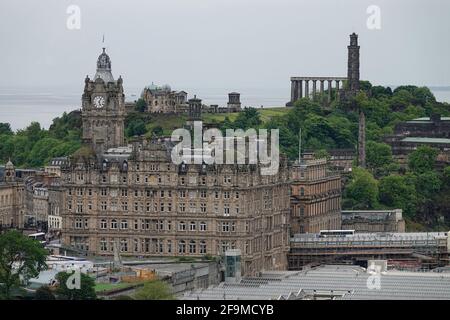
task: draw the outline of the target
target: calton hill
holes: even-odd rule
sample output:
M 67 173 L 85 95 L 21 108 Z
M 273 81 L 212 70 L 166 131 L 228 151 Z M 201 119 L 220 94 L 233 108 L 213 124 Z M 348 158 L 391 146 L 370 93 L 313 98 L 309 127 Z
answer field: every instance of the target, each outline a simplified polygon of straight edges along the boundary
M 400 162 L 393 156 L 391 146 L 385 142 L 386 137 L 393 134 L 395 125 L 401 122 L 434 115 L 450 116 L 450 104 L 438 102 L 427 87 L 399 86 L 393 90 L 389 87 L 373 86 L 368 82 L 361 80 L 361 91 L 350 100 L 333 99 L 331 104 L 324 106 L 320 95 L 311 100 L 303 98 L 295 102 L 292 107 L 265 108 L 246 108 L 240 113 L 202 114 L 204 124 L 224 130 L 256 128 L 279 129 L 281 150 L 292 162 L 299 157 L 299 132 L 301 128 L 302 149 L 311 150 L 317 158 L 330 157 L 328 150 L 345 149 L 357 149 L 358 141 L 359 112 L 364 111 L 366 126 L 366 168 L 358 168 L 356 158 L 351 172 L 344 174 L 343 209 L 387 209 L 402 208 L 407 224 L 407 231 L 450 230 L 450 166 L 436 166 L 439 150 L 424 145 L 409 154 L 406 161 Z M 76 110 L 54 119 L 48 130 L 42 128 L 38 122 L 32 122 L 27 128 L 13 132 L 8 123 L 0 123 L 0 162 L 5 163 L 10 159 L 18 168 L 36 168 L 45 166 L 54 157 L 69 156 L 82 147 L 81 134 L 81 112 Z M 128 140 L 137 136 L 153 137 L 169 136 L 174 129 L 182 127 L 187 119 L 184 115 L 147 113 L 144 100 L 140 99 L 135 103 L 135 109 L 127 114 L 125 134 Z

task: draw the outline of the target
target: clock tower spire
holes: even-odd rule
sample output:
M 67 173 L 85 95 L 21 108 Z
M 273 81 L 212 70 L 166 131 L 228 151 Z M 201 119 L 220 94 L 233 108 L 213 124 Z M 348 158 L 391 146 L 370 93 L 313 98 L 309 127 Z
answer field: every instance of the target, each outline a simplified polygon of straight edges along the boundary
M 96 72 L 92 81 L 88 75 L 85 79 L 84 92 L 82 96 L 82 109 L 83 141 L 91 145 L 97 154 L 101 154 L 112 148 L 123 146 L 124 142 L 125 97 L 123 89 L 123 82 L 121 76 L 115 81 L 111 70 L 111 60 L 107 53 L 105 47 L 97 60 L 97 67 Z

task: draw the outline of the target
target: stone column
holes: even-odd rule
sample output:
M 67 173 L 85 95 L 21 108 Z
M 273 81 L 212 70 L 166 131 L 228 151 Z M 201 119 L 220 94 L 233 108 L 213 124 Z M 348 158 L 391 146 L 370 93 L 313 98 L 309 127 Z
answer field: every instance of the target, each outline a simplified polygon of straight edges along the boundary
M 309 80 L 305 80 L 305 97 L 309 99 Z
M 340 80 L 336 80 L 336 99 L 339 99 L 339 92 L 340 84 Z
M 301 99 L 303 96 L 303 82 L 302 80 L 298 80 L 297 90 L 298 89 L 297 99 Z
M 331 96 L 332 84 L 332 80 L 327 80 L 328 82 L 328 102 L 331 102 Z
M 323 94 L 324 92 L 324 80 L 320 80 L 320 93 Z
M 312 80 L 313 84 L 313 100 L 317 99 L 316 98 L 316 87 L 317 89 L 316 84 L 317 80 Z
M 293 103 L 297 100 L 296 97 L 296 82 L 295 80 L 291 80 L 291 103 Z
M 294 103 L 296 101 L 300 98 L 299 95 L 299 83 L 296 79 L 294 82 L 294 94 L 293 98 L 294 98 L 292 102 Z

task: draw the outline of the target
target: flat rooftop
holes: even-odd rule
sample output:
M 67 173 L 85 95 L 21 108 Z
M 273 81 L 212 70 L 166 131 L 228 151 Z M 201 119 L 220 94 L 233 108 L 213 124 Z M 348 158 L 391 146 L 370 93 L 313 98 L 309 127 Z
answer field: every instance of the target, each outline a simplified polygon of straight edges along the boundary
M 450 300 L 450 273 L 443 270 L 439 272 L 417 272 L 389 271 L 379 274 L 379 288 L 369 288 L 367 284 L 371 274 L 366 272 L 366 269 L 358 266 L 338 265 L 324 265 L 312 269 L 301 271 L 269 272 L 263 273 L 261 277 L 249 278 L 244 278 L 237 284 L 224 283 L 204 289 L 197 289 L 184 294 L 180 299 L 189 300 L 205 299 L 216 300 L 239 300 L 243 299 L 256 300 L 263 300 L 286 299 L 291 295 L 296 295 L 302 292 L 308 295 L 334 296 L 334 299 L 345 300 L 426 300 L 430 299 L 439 300 Z
M 419 118 L 414 119 L 406 122 L 410 123 L 420 123 L 427 122 L 431 121 L 430 117 L 419 117 L 421 118 Z M 450 121 L 450 117 L 441 117 L 440 120 L 443 121 Z
M 311 243 L 327 245 L 331 242 L 335 243 L 364 242 L 376 243 L 391 242 L 398 242 L 403 244 L 412 243 L 416 243 L 426 245 L 433 245 L 437 243 L 437 240 L 448 240 L 448 232 L 418 232 L 400 233 L 378 232 L 376 233 L 356 233 L 352 235 L 340 236 L 332 236 L 320 237 L 319 234 L 312 233 L 300 234 L 296 234 L 290 239 L 291 243 Z
M 401 140 L 403 142 L 423 143 L 429 143 L 434 144 L 432 143 L 441 144 L 450 144 L 450 139 L 448 138 L 438 138 L 420 137 L 406 137 Z

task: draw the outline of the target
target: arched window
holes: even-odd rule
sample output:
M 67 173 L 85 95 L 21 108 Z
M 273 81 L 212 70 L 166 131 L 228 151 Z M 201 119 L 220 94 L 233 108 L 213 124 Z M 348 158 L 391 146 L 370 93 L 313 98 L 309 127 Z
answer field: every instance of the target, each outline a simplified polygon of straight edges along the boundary
M 207 252 L 207 246 L 205 241 L 200 241 L 200 254 L 206 254 Z
M 207 226 L 206 222 L 202 222 L 204 221 L 200 222 L 200 231 L 205 231 L 207 230 Z
M 179 241 L 178 246 L 178 253 L 185 253 L 186 249 L 186 244 L 184 240 L 180 240 L 182 241 Z
M 107 251 L 107 242 L 105 238 L 101 238 L 100 243 L 100 251 Z
M 121 220 L 121 229 L 127 229 L 128 227 L 128 221 L 126 220 Z
M 193 240 L 191 240 L 189 244 L 189 253 L 191 254 L 195 254 L 196 252 L 196 242 Z
M 195 231 L 196 229 L 196 222 L 192 222 L 194 221 L 190 222 L 190 226 L 189 230 L 191 231 Z
M 111 229 L 117 229 L 118 227 L 118 223 L 116 219 L 112 219 L 114 220 L 111 220 Z
M 128 243 L 127 239 L 121 239 L 120 242 L 120 251 L 123 252 L 127 252 L 128 250 Z
M 180 221 L 179 224 L 179 231 L 185 231 L 186 229 L 186 223 L 184 221 Z

